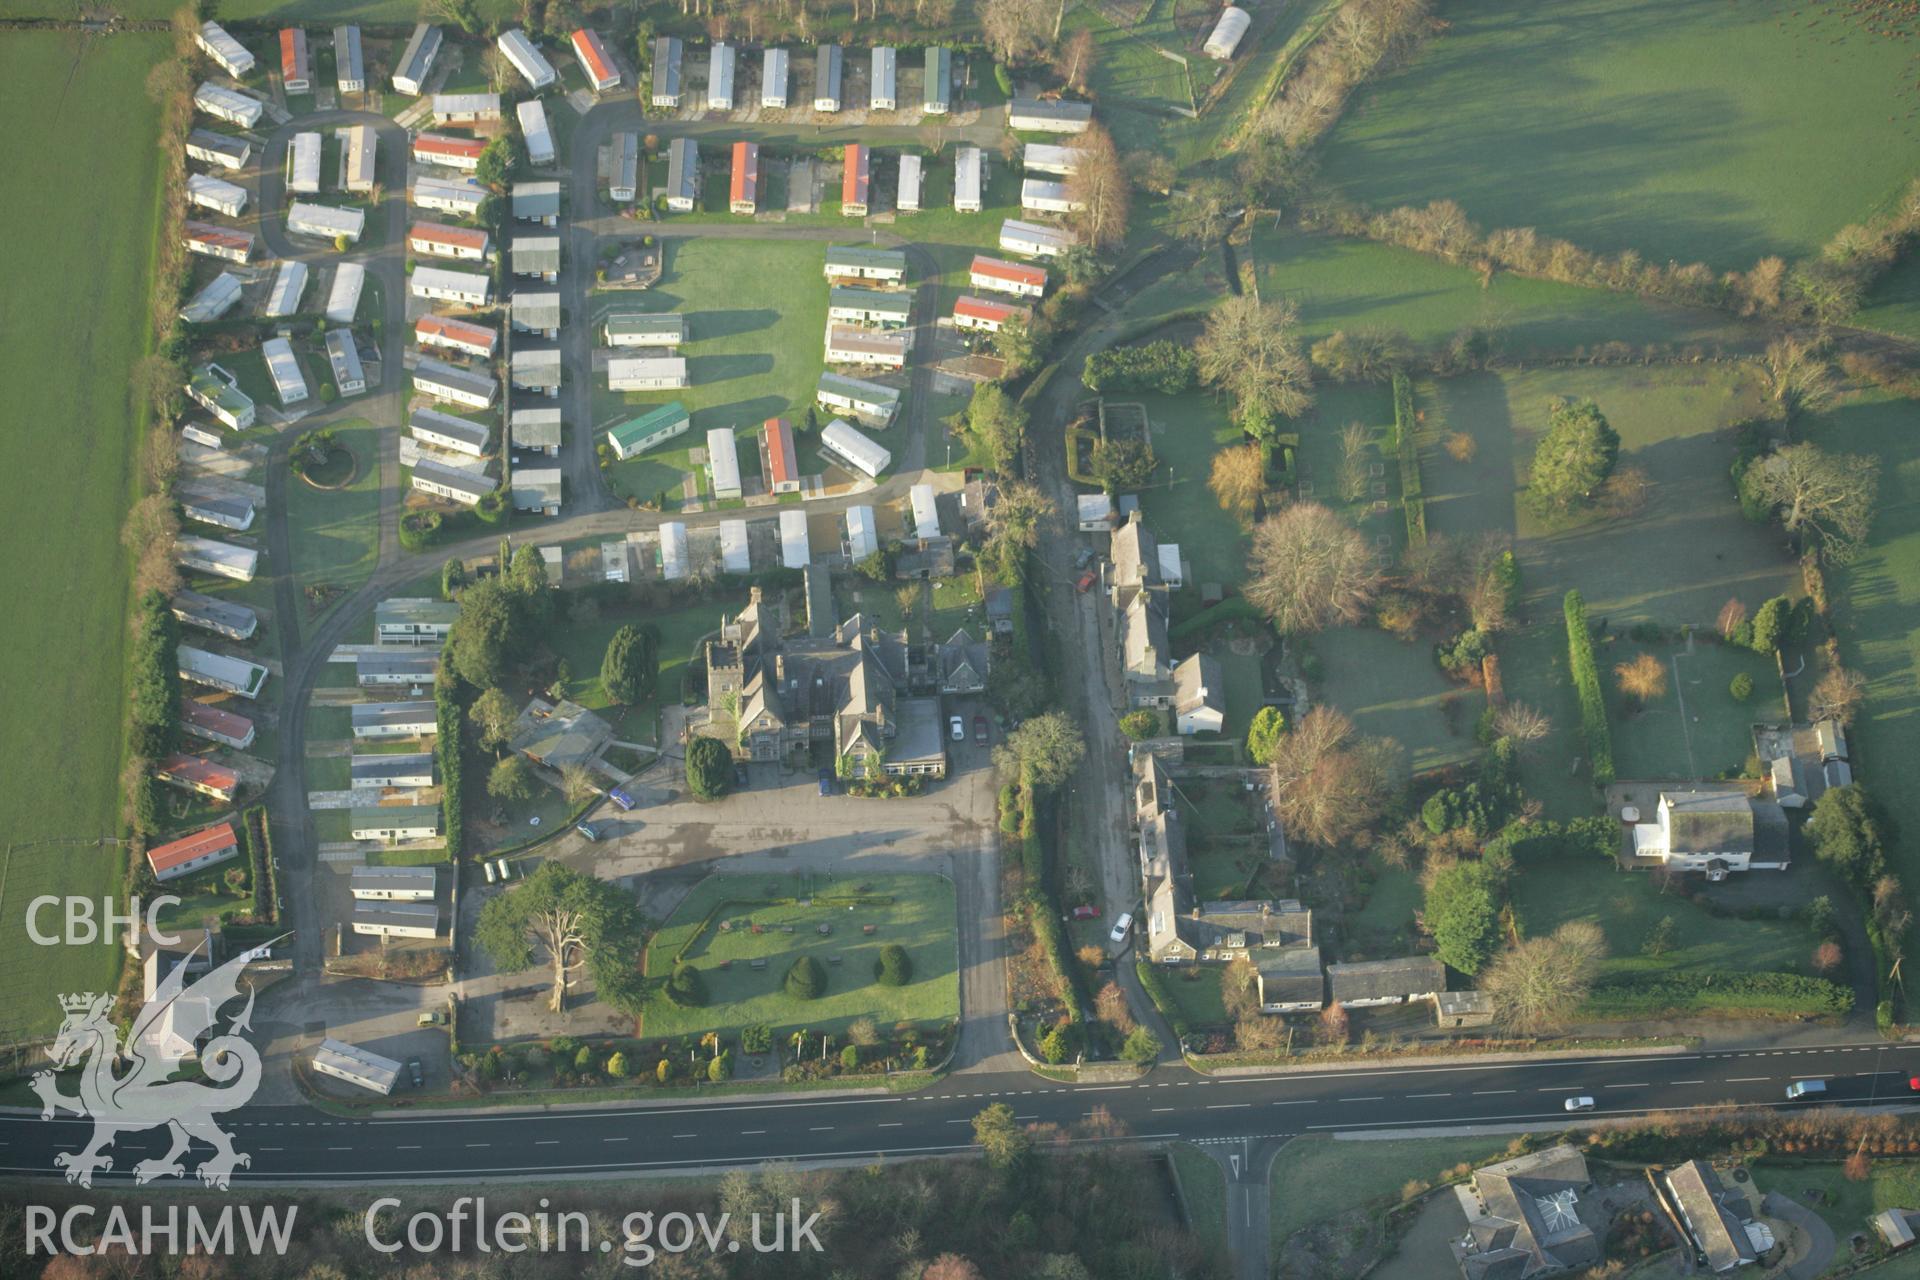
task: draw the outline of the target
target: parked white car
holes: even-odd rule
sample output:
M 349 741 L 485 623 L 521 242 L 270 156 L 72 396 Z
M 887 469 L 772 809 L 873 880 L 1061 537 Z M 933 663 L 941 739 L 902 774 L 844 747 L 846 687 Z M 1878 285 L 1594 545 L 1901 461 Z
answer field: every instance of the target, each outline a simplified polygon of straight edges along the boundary
M 1116 944 L 1124 944 L 1129 937 L 1133 921 L 1133 917 L 1130 912 L 1123 912 L 1116 921 L 1110 933 L 1110 940 Z

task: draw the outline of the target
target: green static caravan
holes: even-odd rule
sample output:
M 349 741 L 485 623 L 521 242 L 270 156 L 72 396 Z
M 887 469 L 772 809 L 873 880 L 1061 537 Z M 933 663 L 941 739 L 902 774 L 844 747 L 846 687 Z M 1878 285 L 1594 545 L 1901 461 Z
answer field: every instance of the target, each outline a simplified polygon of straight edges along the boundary
M 686 433 L 691 425 L 690 414 L 682 402 L 673 401 L 608 430 L 608 441 L 617 459 L 625 460 L 643 453 L 665 441 Z

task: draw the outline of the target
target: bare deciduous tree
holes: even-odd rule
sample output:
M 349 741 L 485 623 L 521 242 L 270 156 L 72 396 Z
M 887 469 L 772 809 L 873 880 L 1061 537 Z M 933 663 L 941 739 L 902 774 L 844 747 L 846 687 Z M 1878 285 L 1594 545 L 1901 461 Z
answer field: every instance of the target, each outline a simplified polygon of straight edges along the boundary
M 1837 665 L 1828 669 L 1816 684 L 1812 697 L 1812 712 L 1815 718 L 1832 718 L 1846 725 L 1852 722 L 1864 700 L 1866 685 L 1864 677 L 1855 671 Z
M 1480 985 L 1493 1003 L 1496 1018 L 1503 1027 L 1517 1034 L 1534 1035 L 1561 1025 L 1576 1012 L 1590 990 L 1599 965 L 1608 952 L 1599 926 L 1587 920 L 1569 921 L 1547 937 L 1529 939 L 1495 958 L 1480 977 Z
M 1511 701 L 1499 709 L 1494 718 L 1495 731 L 1500 736 L 1512 739 L 1516 744 L 1524 748 L 1530 744 L 1535 744 L 1547 737 L 1551 730 L 1551 719 L 1543 712 L 1522 701 Z
M 1073 142 L 1077 157 L 1076 167 L 1065 183 L 1069 199 L 1082 207 L 1071 217 L 1084 243 L 1098 252 L 1112 249 L 1125 239 L 1131 198 L 1128 176 L 1110 134 L 1096 123 L 1090 127 Z
M 597 793 L 599 789 L 594 780 L 592 771 L 582 764 L 575 763 L 563 767 L 561 771 L 562 788 L 569 803 L 580 804 Z
M 1643 705 L 1665 695 L 1667 688 L 1667 666 L 1652 653 L 1642 653 L 1634 658 L 1616 665 L 1615 674 L 1621 690 Z
M 1315 707 L 1302 717 L 1293 731 L 1275 740 L 1269 768 L 1270 790 L 1275 811 L 1290 837 L 1321 846 L 1335 846 L 1372 828 L 1400 790 L 1401 751 L 1391 739 L 1360 736 L 1345 715 L 1330 707 Z
M 1366 496 L 1368 483 L 1367 467 L 1370 444 L 1370 433 L 1363 423 L 1352 421 L 1342 428 L 1339 434 L 1342 456 L 1339 472 L 1339 488 L 1341 496 L 1346 502 L 1357 502 Z
M 1243 521 L 1251 521 L 1265 487 L 1266 459 L 1258 444 L 1249 444 L 1220 450 L 1213 456 L 1208 484 L 1221 508 Z
M 1730 597 L 1722 606 L 1716 619 L 1716 628 L 1723 638 L 1730 639 L 1748 617 L 1748 610 L 1744 603 L 1736 597 Z
M 1843 564 L 1855 555 L 1870 530 L 1878 490 L 1879 460 L 1869 455 L 1831 454 L 1812 443 L 1789 444 L 1751 464 L 1743 481 L 1750 495 L 1778 511 L 1784 528 L 1817 547 L 1826 557 Z
M 1067 87 L 1077 92 L 1085 92 L 1097 58 L 1097 46 L 1092 29 L 1083 27 L 1075 32 L 1064 42 L 1055 58 L 1054 67 Z
M 1003 63 L 1011 64 L 1021 61 L 1038 46 L 1052 19 L 1051 7 L 1046 0 L 986 0 L 978 12 L 982 31 L 990 48 Z
M 1837 389 L 1833 371 L 1819 346 L 1796 338 L 1786 337 L 1774 341 L 1767 347 L 1763 364 L 1768 394 L 1782 418 L 1790 421 L 1802 412 L 1815 412 L 1831 401 Z
M 1249 294 L 1230 297 L 1208 314 L 1205 329 L 1195 345 L 1201 379 L 1232 397 L 1238 419 L 1278 416 L 1297 417 L 1313 406 L 1311 367 L 1299 348 L 1296 332 L 1299 314 L 1291 303 L 1263 303 Z
M 1324 505 L 1298 502 L 1255 527 L 1245 596 L 1272 618 L 1277 629 L 1286 634 L 1302 634 L 1361 619 L 1380 584 L 1381 570 L 1375 552 L 1358 530 Z

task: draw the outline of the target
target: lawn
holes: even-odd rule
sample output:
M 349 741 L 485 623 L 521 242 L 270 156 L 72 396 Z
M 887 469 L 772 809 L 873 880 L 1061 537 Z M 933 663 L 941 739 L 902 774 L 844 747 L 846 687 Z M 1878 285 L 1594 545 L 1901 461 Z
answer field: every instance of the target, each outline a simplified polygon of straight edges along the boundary
M 1622 778 L 1712 778 L 1742 767 L 1753 752 L 1750 726 L 1757 720 L 1779 720 L 1785 716 L 1775 664 L 1750 650 L 1698 641 L 1689 653 L 1684 645 L 1643 646 L 1615 633 L 1600 639 L 1595 652 L 1607 698 L 1617 774 Z M 1667 693 L 1641 706 L 1618 691 L 1615 667 L 1649 651 L 1665 664 L 1668 674 Z M 1756 693 L 1743 703 L 1728 691 L 1736 673 L 1751 677 Z
M 1129 27 L 1118 27 L 1094 6 L 1076 7 L 1063 27 L 1067 33 L 1084 28 L 1093 31 L 1097 51 L 1089 88 L 1103 105 L 1102 120 L 1123 150 L 1157 148 L 1176 110 L 1191 110 L 1194 93 L 1202 93 L 1223 68 L 1209 59 L 1187 57 L 1195 78 L 1191 93 L 1187 68 L 1161 51 L 1189 55 L 1190 32 L 1198 23 L 1210 23 L 1215 15 L 1189 0 L 1176 30 L 1176 11 L 1183 7 L 1176 0 L 1154 0 L 1142 21 Z
M 1890 271 L 1869 294 L 1863 306 L 1850 320 L 1855 325 L 1911 338 L 1920 338 L 1920 261 L 1908 255 Z
M 142 88 L 149 68 L 168 52 L 164 34 L 87 38 L 51 31 L 12 31 L 0 40 L 0 102 L 16 125 L 1 152 L 11 173 L 59 174 L 59 180 L 16 184 L 0 216 L 11 242 L 34 246 L 0 264 L 0 290 L 14 319 L 3 356 L 15 456 L 58 461 L 11 469 L 3 536 L 18 565 L 60 566 L 54 579 L 41 579 L 40 607 L 12 609 L 0 641 L 29 678 L 10 679 L 0 693 L 0 722 L 7 726 L 6 842 L 0 856 L 0 1042 L 49 1032 L 61 1021 L 56 992 L 112 989 L 120 952 L 109 945 L 48 950 L 31 945 L 24 932 L 24 904 L 38 895 L 107 897 L 120 890 L 124 858 L 117 847 L 90 843 L 120 834 L 123 674 L 128 565 L 117 538 L 122 515 L 135 492 L 141 425 L 129 407 L 127 371 L 146 350 L 150 250 L 157 218 L 159 161 L 153 113 Z M 46 750 L 46 725 L 60 725 L 57 751 Z
M 1193 1027 L 1198 1028 L 1229 1025 L 1230 1021 L 1224 1007 L 1221 990 L 1222 966 L 1202 965 L 1161 969 L 1162 984 L 1175 1005 Z
M 1908 14 L 1887 20 L 1876 7 L 1856 19 L 1843 12 L 1697 0 L 1567 0 L 1545 7 L 1528 0 L 1479 0 L 1446 7 L 1447 26 L 1404 68 L 1357 97 L 1323 150 L 1323 177 L 1347 197 L 1385 207 L 1453 197 L 1483 227 L 1530 226 L 1600 252 L 1635 248 L 1651 261 L 1704 261 L 1716 269 L 1744 268 L 1765 255 L 1807 256 L 1838 229 L 1887 203 L 1911 176 L 1916 124 Z M 1871 35 L 1865 23 L 1907 29 L 1895 40 Z
M 1316 638 L 1312 645 L 1323 667 L 1319 696 L 1351 717 L 1360 732 L 1393 738 L 1406 749 L 1410 766 L 1416 773 L 1469 759 L 1480 750 L 1473 734 L 1486 701 L 1482 691 L 1453 681 L 1441 671 L 1426 641 L 1405 642 L 1375 627 L 1347 627 Z
M 1402 1188 L 1411 1180 L 1436 1181 L 1461 1162 L 1480 1166 L 1505 1152 L 1513 1139 L 1508 1134 L 1372 1141 L 1344 1141 L 1328 1136 L 1312 1135 L 1292 1139 L 1277 1155 L 1270 1170 L 1270 1239 L 1276 1247 L 1303 1227 L 1335 1218 L 1347 1210 L 1388 1199 L 1397 1203 Z
M 1190 1217 L 1189 1227 L 1202 1239 L 1222 1248 L 1226 1245 L 1226 1187 L 1224 1171 L 1204 1152 L 1190 1143 L 1178 1142 L 1168 1146 L 1168 1157 L 1176 1171 Z
M 607 645 L 621 626 L 651 624 L 660 631 L 659 674 L 654 698 L 611 716 L 617 735 L 629 740 L 655 741 L 658 707 L 681 700 L 685 670 L 699 640 L 719 627 L 722 613 L 732 613 L 745 603 L 744 599 L 712 600 L 669 612 L 605 611 L 598 621 L 579 627 L 566 619 L 564 598 L 555 623 L 546 640 L 550 647 L 570 668 L 569 698 L 589 708 L 603 712 L 611 705 L 600 683 L 600 672 Z
M 745 1026 L 763 1022 L 778 1033 L 801 1027 L 839 1033 L 857 1018 L 870 1017 L 884 1029 L 898 1022 L 939 1023 L 958 1016 L 958 988 L 954 894 L 951 882 L 938 876 L 895 875 L 813 883 L 811 890 L 824 898 L 843 895 L 891 897 L 891 904 L 849 906 L 824 900 L 748 906 L 753 899 L 789 897 L 806 891 L 795 877 L 717 874 L 703 881 L 687 896 L 648 946 L 648 973 L 664 974 L 690 938 L 695 938 L 684 959 L 700 970 L 710 997 L 706 1007 L 685 1010 L 656 995 L 644 1014 L 644 1036 L 665 1037 L 716 1030 L 733 1035 Z M 790 965 L 802 954 L 817 957 L 828 976 L 827 992 L 814 1001 L 799 1001 L 785 993 L 782 982 Z M 905 946 L 912 960 L 912 977 L 904 987 L 883 987 L 873 979 L 880 949 L 891 942 Z M 701 931 L 710 912 L 728 901 L 711 928 Z M 750 967 L 756 958 L 768 961 L 764 969 Z M 822 924 L 832 927 L 831 937 L 817 932 Z M 871 937 L 861 931 L 869 924 L 877 927 Z
M 357 468 L 351 483 L 342 489 L 322 491 L 294 476 L 287 482 L 288 526 L 296 584 L 302 588 L 324 584 L 349 592 L 367 581 L 378 558 L 380 486 L 379 443 L 381 428 L 355 418 L 335 426 L 336 444 L 352 452 Z
M 1777 1164 L 1763 1161 L 1751 1166 L 1756 1185 L 1763 1191 L 1789 1196 L 1805 1206 L 1814 1207 L 1814 1199 L 1807 1192 L 1816 1190 L 1822 1194 L 1816 1211 L 1843 1240 L 1856 1232 L 1871 1231 L 1870 1218 L 1888 1208 L 1911 1211 L 1920 1201 L 1920 1161 L 1874 1159 L 1865 1181 L 1852 1181 L 1843 1174 L 1839 1163 Z M 1879 1275 L 1911 1274 L 1896 1267 Z
M 1237 518 L 1221 508 L 1206 485 L 1213 456 L 1220 448 L 1241 442 L 1242 432 L 1229 422 L 1225 405 L 1202 392 L 1183 395 L 1123 395 L 1114 399 L 1144 403 L 1148 415 L 1151 442 L 1160 464 L 1151 484 L 1140 494 L 1144 520 L 1164 542 L 1177 542 L 1196 582 L 1237 583 L 1244 577 L 1248 532 Z

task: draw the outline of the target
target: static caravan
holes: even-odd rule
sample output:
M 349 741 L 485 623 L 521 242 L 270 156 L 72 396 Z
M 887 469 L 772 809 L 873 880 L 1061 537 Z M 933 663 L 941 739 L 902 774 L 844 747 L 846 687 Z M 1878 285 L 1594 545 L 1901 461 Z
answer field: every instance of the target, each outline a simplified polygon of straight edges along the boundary
M 482 359 L 491 358 L 498 340 L 497 332 L 491 325 L 481 324 L 456 318 L 431 314 L 420 317 L 415 324 L 415 342 L 422 347 L 436 346 L 459 352 L 464 355 Z
M 164 882 L 190 875 L 200 870 L 237 857 L 239 850 L 239 843 L 231 822 L 222 822 L 179 839 L 149 848 L 146 856 L 156 881 Z
M 252 146 L 247 140 L 207 129 L 193 129 L 187 137 L 185 147 L 188 158 L 230 170 L 245 168 L 250 158 Z
M 437 94 L 432 97 L 431 111 L 435 124 L 467 124 L 495 121 L 503 118 L 501 94 L 489 92 Z
M 757 143 L 736 140 L 732 149 L 731 175 L 729 209 L 733 214 L 752 215 L 757 212 L 757 192 L 759 181 L 759 147 Z
M 342 95 L 362 92 L 366 89 L 365 68 L 360 28 L 354 25 L 342 25 L 333 30 L 333 42 L 337 90 Z
M 205 21 L 194 41 L 199 48 L 229 75 L 236 79 L 242 79 L 254 70 L 256 63 L 254 55 L 240 42 L 214 21 Z
M 845 515 L 848 555 L 850 562 L 857 563 L 868 558 L 880 550 L 874 507 L 861 505 L 849 507 Z
M 844 62 L 844 49 L 836 44 L 820 45 L 816 50 L 813 107 L 816 112 L 833 113 L 841 111 Z
M 428 597 L 388 597 L 378 603 L 374 612 L 376 640 L 380 645 L 423 644 L 443 640 L 459 616 L 459 603 Z
M 1028 177 L 1023 180 L 1021 202 L 1023 211 L 1060 214 L 1077 212 L 1085 208 L 1084 202 L 1074 198 L 1069 192 L 1065 183 L 1038 177 Z
M 323 1040 L 312 1056 L 311 1065 L 315 1072 L 382 1095 L 390 1095 L 400 1079 L 404 1064 L 334 1038 L 329 1037 Z
M 219 366 L 209 363 L 195 368 L 185 389 L 188 397 L 205 409 L 230 430 L 243 430 L 252 426 L 255 420 L 255 405 L 249 396 L 239 388 L 235 379 Z
M 871 149 L 866 145 L 855 143 L 846 146 L 843 160 L 842 215 L 864 217 L 868 213 L 871 182 Z
M 509 429 L 512 448 L 557 457 L 563 435 L 563 414 L 559 408 L 517 407 L 511 411 Z M 516 468 L 516 481 L 521 470 Z
M 409 431 L 413 438 L 434 447 L 482 459 L 492 434 L 486 425 L 429 408 L 413 410 L 409 417 Z
M 598 33 L 583 27 L 572 34 L 571 42 L 576 58 L 595 92 L 605 92 L 618 87 L 623 77 Z
M 945 47 L 931 46 L 925 50 L 925 72 L 923 94 L 923 113 L 931 115 L 944 115 L 950 113 L 952 106 L 952 52 Z
M 335 384 L 341 396 L 365 393 L 367 385 L 355 342 L 350 330 L 336 329 L 326 335 L 326 348 Z
M 763 424 L 761 447 L 764 473 L 770 493 L 777 494 L 801 491 L 801 478 L 798 456 L 791 426 L 784 418 L 770 418 Z
M 509 369 L 509 381 L 514 388 L 556 397 L 563 384 L 563 365 L 561 353 L 557 347 L 534 346 L 523 343 L 515 346 L 511 354 Z
M 763 70 L 761 90 L 761 107 L 771 109 L 784 109 L 789 105 L 790 57 L 787 49 L 774 47 L 766 49 L 763 59 Z
M 246 188 L 206 175 L 192 173 L 187 178 L 187 197 L 190 204 L 231 217 L 239 217 L 244 211 L 249 198 Z
M 879 331 L 850 325 L 828 323 L 825 339 L 825 358 L 827 363 L 895 369 L 903 368 L 912 342 L 912 330 Z
M 690 415 L 683 404 L 675 400 L 607 430 L 607 439 L 617 459 L 624 460 L 639 455 L 668 440 L 686 433 L 691 425 Z
M 423 355 L 417 362 L 412 376 L 415 390 L 437 399 L 476 408 L 490 408 L 498 391 L 498 385 L 491 372 L 481 368 L 463 368 Z
M 913 520 L 914 535 L 918 540 L 926 541 L 940 536 L 940 529 L 935 491 L 931 483 L 920 483 L 909 487 L 909 505 Z
M 688 384 L 685 357 L 616 357 L 608 361 L 607 370 L 609 390 L 618 392 L 685 388 Z
M 253 722 L 242 716 L 192 699 L 183 699 L 181 705 L 181 727 L 188 734 L 239 750 L 245 750 L 253 744 L 257 733 Z
M 491 242 L 486 230 L 419 221 L 410 227 L 408 235 L 409 246 L 415 253 L 428 256 L 480 262 L 486 257 Z
M 353 738 L 363 740 L 377 740 L 436 735 L 438 725 L 436 703 L 430 700 L 389 703 L 355 703 L 350 705 L 350 725 Z
M 252 608 L 223 598 L 210 596 L 182 588 L 170 598 L 170 611 L 181 623 L 238 641 L 248 640 L 258 631 L 258 615 Z
M 255 549 L 191 535 L 183 535 L 175 539 L 176 561 L 183 567 L 241 582 L 251 582 L 255 576 L 259 553 Z
M 395 66 L 392 76 L 392 83 L 396 92 L 417 97 L 423 94 L 430 74 L 442 46 L 443 38 L 439 27 L 420 22 L 415 28 Z
M 904 290 L 881 290 L 840 285 L 831 287 L 829 298 L 829 319 L 834 322 L 883 328 L 900 328 L 910 323 L 912 294 Z
M 860 246 L 828 246 L 825 257 L 824 274 L 828 280 L 847 279 L 870 280 L 893 284 L 903 283 L 906 272 L 906 256 L 904 251 Z
M 308 202 L 295 202 L 288 208 L 287 229 L 291 234 L 303 235 L 331 241 L 344 236 L 350 243 L 359 241 L 364 229 L 365 209 L 357 207 L 337 207 Z
M 714 495 L 718 499 L 737 498 L 742 495 L 742 480 L 734 432 L 729 428 L 714 428 L 707 433 L 708 470 Z
M 708 66 L 707 108 L 714 110 L 731 111 L 735 104 L 735 80 L 737 51 L 734 46 L 724 43 L 716 43 L 710 47 Z
M 558 181 L 515 182 L 510 191 L 511 213 L 516 220 L 536 223 L 547 226 L 557 226 L 561 205 L 562 186 Z
M 154 775 L 158 780 L 213 799 L 231 803 L 238 791 L 239 777 L 234 771 L 218 764 L 206 757 L 181 754 L 174 754 L 162 760 L 155 766 Z
M 903 154 L 900 158 L 896 207 L 899 212 L 918 212 L 921 207 L 923 164 L 922 158 L 915 154 Z
M 515 293 L 510 303 L 510 320 L 514 330 L 553 339 L 557 337 L 563 315 L 561 297 L 557 291 L 539 292 L 520 291 Z
M 891 462 L 890 452 L 856 430 L 844 420 L 835 419 L 822 430 L 820 441 L 823 450 L 838 460 L 873 479 L 877 479 Z
M 440 834 L 441 807 L 437 805 L 383 806 L 352 809 L 350 821 L 351 837 L 357 840 L 382 840 L 391 841 L 434 838 Z
M 298 194 L 317 194 L 321 189 L 322 137 L 317 131 L 303 131 L 295 134 L 288 149 L 285 172 L 286 190 Z
M 484 306 L 490 299 L 491 278 L 483 274 L 451 271 L 443 268 L 418 266 L 409 278 L 411 294 L 415 297 L 456 302 L 471 306 Z
M 264 104 L 257 98 L 208 82 L 201 85 L 194 95 L 194 104 L 197 110 L 249 130 L 254 128 L 264 113 Z
M 1044 100 L 1017 98 L 1009 104 L 1008 127 L 1016 131 L 1073 134 L 1083 132 L 1090 126 L 1092 118 L 1092 104 L 1059 100 Z
M 1003 222 L 999 237 L 999 245 L 1003 250 L 1029 257 L 1056 257 L 1066 249 L 1077 242 L 1077 236 L 1061 228 L 1013 219 L 1008 219 Z
M 1029 173 L 1051 174 L 1062 177 L 1070 176 L 1078 169 L 1080 152 L 1075 148 L 1057 144 L 1027 143 L 1022 151 L 1022 167 Z
M 411 146 L 411 154 L 416 163 L 449 168 L 471 173 L 475 171 L 487 144 L 484 140 L 472 137 L 422 132 L 414 136 Z
M 360 866 L 352 868 L 350 875 L 350 894 L 354 899 L 364 901 L 433 901 L 437 887 L 437 871 L 434 867 L 384 866 Z M 432 757 L 424 753 L 389 756 L 353 756 L 353 779 L 355 786 L 431 786 Z M 395 767 L 410 768 L 427 777 L 427 782 L 361 782 L 361 772 L 363 761 L 369 770 L 385 770 L 386 776 L 393 776 Z
M 499 49 L 525 80 L 531 89 L 537 93 L 553 85 L 558 78 L 554 68 L 523 30 L 517 28 L 500 34 L 496 42 Z
M 231 693 L 249 699 L 255 699 L 268 678 L 269 671 L 264 665 L 180 643 L 177 647 L 178 674 L 182 680 Z
M 555 144 L 544 105 L 539 99 L 526 99 L 516 106 L 516 113 L 524 138 L 530 163 L 536 166 L 551 166 L 556 160 Z
M 722 565 L 725 572 L 736 574 L 745 574 L 751 572 L 750 542 L 747 524 L 744 520 L 722 520 L 719 525 Z
M 653 43 L 650 83 L 650 102 L 655 108 L 678 109 L 681 99 L 683 44 L 678 37 L 658 36 Z
M 411 202 L 420 208 L 467 217 L 477 217 L 489 195 L 487 190 L 471 178 L 453 179 L 423 176 L 416 179 L 410 193 Z
M 312 89 L 312 77 L 306 31 L 299 28 L 283 28 L 279 33 L 282 85 L 288 95 L 311 93 Z
M 181 319 L 189 323 L 207 323 L 221 317 L 239 300 L 243 292 L 243 284 L 238 276 L 224 271 L 198 292 L 180 312 Z
M 679 521 L 668 521 L 661 525 L 659 531 L 659 553 L 662 578 L 668 581 L 684 580 L 690 575 L 690 556 L 686 525 Z
M 609 346 L 619 348 L 677 348 L 685 342 L 687 336 L 686 317 L 675 313 L 648 313 L 614 312 L 607 315 L 604 322 L 604 336 Z
M 952 314 L 956 328 L 991 333 L 1000 332 L 1009 322 L 1017 320 L 1026 323 L 1031 321 L 1031 309 L 1026 306 L 968 295 L 964 295 L 956 300 Z
M 1044 295 L 1048 275 L 1044 268 L 976 255 L 970 266 L 970 282 L 973 288 L 1038 298 Z
M 615 133 L 610 141 L 610 149 L 608 179 L 610 200 L 620 203 L 632 203 L 637 199 L 639 156 L 638 135 L 631 132 Z
M 377 150 L 377 136 L 369 125 L 355 125 L 340 131 L 345 151 L 345 190 L 356 193 L 366 193 L 371 191 L 377 180 L 376 160 Z
M 961 212 L 980 212 L 982 208 L 985 160 L 981 147 L 963 146 L 956 149 L 953 197 L 955 210 Z
M 298 311 L 308 279 L 308 269 L 305 263 L 297 260 L 288 260 L 281 262 L 274 278 L 263 313 L 271 318 L 279 318 L 291 315 Z
M 253 504 L 245 498 L 198 495 L 186 495 L 179 498 L 183 513 L 188 519 L 235 531 L 244 531 L 250 527 L 256 514 Z
M 691 211 L 699 199 L 700 175 L 698 145 L 692 138 L 676 138 L 669 143 L 668 174 L 665 197 L 667 209 L 677 211 Z
M 899 389 L 878 383 L 829 372 L 820 375 L 817 386 L 816 397 L 818 404 L 837 412 L 850 414 L 870 425 L 884 427 L 890 424 L 900 407 L 902 394 Z
M 783 567 L 790 569 L 806 569 L 811 563 L 810 544 L 806 512 L 789 507 L 781 511 L 779 518 L 779 529 Z
M 422 458 L 416 461 L 411 470 L 410 484 L 413 489 L 471 507 L 498 487 L 490 478 L 478 473 L 447 466 Z
M 328 322 L 338 324 L 352 324 L 357 314 L 365 282 L 365 268 L 361 263 L 340 263 L 336 270 L 323 315 Z
M 531 235 L 515 235 L 510 243 L 509 254 L 510 269 L 514 275 L 525 278 L 538 279 L 550 284 L 556 282 L 561 264 L 561 240 L 559 236 Z
M 897 77 L 897 50 L 887 46 L 875 46 L 871 52 L 870 110 L 897 110 L 898 102 Z
M 534 512 L 550 516 L 558 515 L 562 504 L 563 486 L 562 471 L 558 468 L 538 468 L 519 466 L 514 469 L 512 476 L 511 501 L 516 510 Z M 549 573 L 557 578 L 558 569 L 550 564 Z
M 285 406 L 305 401 L 310 395 L 302 370 L 289 341 L 284 338 L 274 338 L 263 343 L 261 349 L 270 376 L 281 404 Z M 298 266 L 303 264 L 290 263 L 285 266 Z
M 361 688 L 390 687 L 409 687 L 419 691 L 435 683 L 438 658 L 437 654 L 416 652 L 397 654 L 363 650 L 355 656 L 356 681 Z

